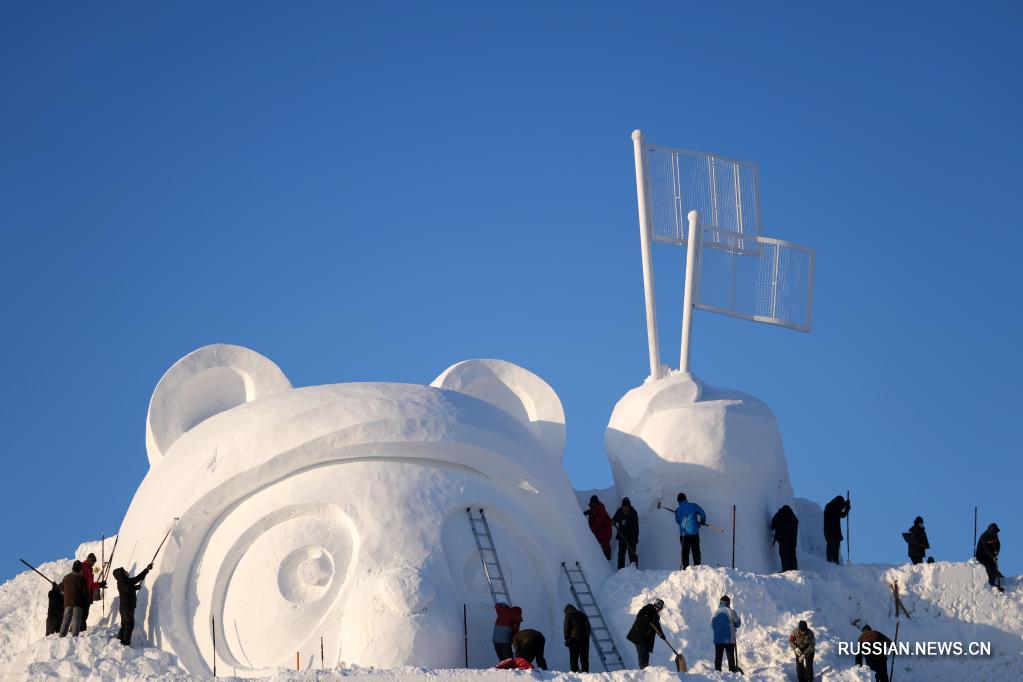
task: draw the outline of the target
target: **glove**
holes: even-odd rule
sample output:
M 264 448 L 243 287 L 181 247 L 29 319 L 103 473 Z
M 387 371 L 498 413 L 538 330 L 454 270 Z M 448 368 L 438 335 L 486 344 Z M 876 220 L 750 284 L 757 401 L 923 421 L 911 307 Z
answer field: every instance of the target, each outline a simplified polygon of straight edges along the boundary
M 154 566 L 153 565 L 152 563 L 151 563 L 147 565 L 146 569 L 148 570 L 152 570 Z
M 107 586 L 107 581 L 104 580 L 97 583 L 98 587 L 103 588 L 105 589 Z

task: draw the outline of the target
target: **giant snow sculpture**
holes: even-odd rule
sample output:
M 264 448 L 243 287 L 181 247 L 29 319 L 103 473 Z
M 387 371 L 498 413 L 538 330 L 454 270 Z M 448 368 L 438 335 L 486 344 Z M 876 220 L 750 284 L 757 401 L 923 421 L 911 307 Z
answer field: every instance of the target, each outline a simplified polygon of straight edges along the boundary
M 450 668 L 464 666 L 463 603 L 469 614 L 470 665 L 492 665 L 492 605 L 465 509 L 485 506 L 514 602 L 523 607 L 526 626 L 556 633 L 567 588 L 559 583 L 560 561 L 580 561 L 599 582 L 609 570 L 584 522 L 561 464 L 565 418 L 557 394 L 537 376 L 513 364 L 495 360 L 472 360 L 451 366 L 429 386 L 388 383 L 355 383 L 293 388 L 278 366 L 252 350 L 218 344 L 196 350 L 173 365 L 154 390 L 147 421 L 148 471 L 121 526 L 115 563 L 135 572 L 147 564 L 170 523 L 174 529 L 140 598 L 138 615 L 150 642 L 175 653 L 191 673 L 211 670 L 215 640 L 218 669 L 248 676 L 301 659 L 319 661 L 321 636 L 328 666 L 339 660 L 367 666 L 413 665 Z

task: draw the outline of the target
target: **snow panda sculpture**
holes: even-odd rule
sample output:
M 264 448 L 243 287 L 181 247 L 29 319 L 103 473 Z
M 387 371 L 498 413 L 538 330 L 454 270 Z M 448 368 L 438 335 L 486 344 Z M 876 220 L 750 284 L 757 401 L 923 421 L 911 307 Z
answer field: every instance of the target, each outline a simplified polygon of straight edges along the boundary
M 191 673 L 209 673 L 216 655 L 217 669 L 251 677 L 280 666 L 320 664 L 322 636 L 325 665 L 462 667 L 464 661 L 463 604 L 467 606 L 470 666 L 493 666 L 493 605 L 466 510 L 485 508 L 513 602 L 524 609 L 525 626 L 555 634 L 569 589 L 561 576 L 561 561 L 580 561 L 596 584 L 608 575 L 607 564 L 587 528 L 561 463 L 565 435 L 564 412 L 556 393 L 536 375 L 503 360 L 471 360 L 451 366 L 429 386 L 391 383 L 354 383 L 294 388 L 277 365 L 248 348 L 215 344 L 195 351 L 174 364 L 155 387 L 148 414 L 146 439 L 150 470 L 136 493 L 120 530 L 114 563 L 134 573 L 146 566 L 168 528 L 173 529 L 140 596 L 137 619 L 150 643 L 175 653 Z
M 733 505 L 737 514 L 735 567 L 748 571 L 773 572 L 781 567 L 768 525 L 773 515 L 783 504 L 794 505 L 786 459 L 776 420 L 768 405 L 746 393 L 708 386 L 690 374 L 677 372 L 630 390 L 615 406 L 604 437 L 617 495 L 629 497 L 639 513 L 642 535 L 638 549 L 646 568 L 679 569 L 680 544 L 660 541 L 680 534 L 673 515 L 665 508 L 677 507 L 676 496 L 680 491 L 706 511 L 709 523 L 724 529 L 721 534 L 704 528 L 700 534 L 703 565 L 731 566 L 731 532 Z

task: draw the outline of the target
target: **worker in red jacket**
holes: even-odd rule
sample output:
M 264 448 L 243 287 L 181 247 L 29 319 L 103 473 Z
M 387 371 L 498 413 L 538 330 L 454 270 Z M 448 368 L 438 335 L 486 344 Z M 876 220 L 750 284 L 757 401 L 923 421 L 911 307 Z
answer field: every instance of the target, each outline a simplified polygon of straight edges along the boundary
M 589 508 L 583 512 L 588 518 L 589 528 L 596 538 L 601 547 L 606 558 L 610 561 L 612 551 L 611 546 L 612 528 L 612 521 L 606 510 L 605 506 L 601 503 L 596 495 L 592 495 L 589 502 Z
M 522 611 L 520 607 L 510 605 L 504 602 L 500 602 L 495 605 L 496 619 L 492 639 L 497 657 L 499 661 L 513 658 L 512 640 L 519 631 L 522 621 Z
M 97 560 L 94 553 L 89 553 L 86 560 L 82 564 L 81 573 L 85 579 L 87 600 L 82 612 L 81 627 L 82 632 L 86 629 L 90 606 L 91 602 L 99 600 L 100 597 L 99 590 L 106 587 L 106 581 L 95 581 L 94 572 L 94 567 Z

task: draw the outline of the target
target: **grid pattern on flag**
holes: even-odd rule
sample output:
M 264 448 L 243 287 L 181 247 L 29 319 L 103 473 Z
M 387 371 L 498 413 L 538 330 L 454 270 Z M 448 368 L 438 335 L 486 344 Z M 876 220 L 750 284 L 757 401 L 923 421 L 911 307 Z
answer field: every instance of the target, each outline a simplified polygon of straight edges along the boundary
M 809 333 L 812 320 L 812 300 L 814 251 L 807 247 L 768 237 L 749 237 L 703 225 L 701 220 L 701 246 L 699 260 L 699 287 L 695 307 L 743 319 L 778 325 Z
M 688 237 L 688 211 L 698 210 L 701 223 L 720 230 L 754 237 L 760 235 L 759 190 L 758 169 L 755 163 L 732 160 L 714 154 L 647 145 L 646 151 L 652 225 L 651 232 L 653 240 L 679 245 L 685 244 Z M 730 240 L 726 245 L 744 250 L 753 245 L 744 240 Z

